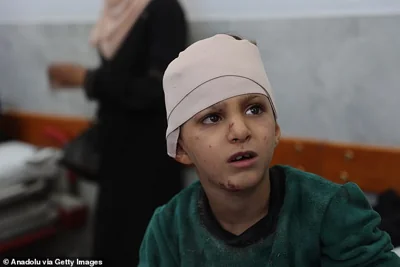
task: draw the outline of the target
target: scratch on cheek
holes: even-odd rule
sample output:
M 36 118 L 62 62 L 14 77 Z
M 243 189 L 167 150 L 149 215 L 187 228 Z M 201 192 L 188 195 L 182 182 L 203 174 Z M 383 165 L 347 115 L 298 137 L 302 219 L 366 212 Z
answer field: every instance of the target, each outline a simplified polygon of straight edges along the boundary
M 230 191 L 237 191 L 239 190 L 232 182 L 228 180 L 228 182 L 227 183 L 219 182 L 218 183 L 220 187 L 221 188 L 226 190 L 226 189 Z
M 227 186 L 229 188 L 235 190 L 236 188 L 236 186 L 229 180 L 228 179 Z
M 268 136 L 264 136 L 264 141 L 266 141 L 267 137 Z

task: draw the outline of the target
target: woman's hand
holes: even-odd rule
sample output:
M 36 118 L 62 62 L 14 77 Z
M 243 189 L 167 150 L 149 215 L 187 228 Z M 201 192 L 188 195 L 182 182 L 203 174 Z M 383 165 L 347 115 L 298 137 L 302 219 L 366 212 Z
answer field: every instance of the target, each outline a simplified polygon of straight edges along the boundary
M 83 85 L 86 73 L 86 69 L 82 66 L 76 64 L 66 63 L 52 63 L 48 68 L 48 75 L 50 83 L 52 88 L 56 89 L 63 88 L 71 88 L 82 87 Z

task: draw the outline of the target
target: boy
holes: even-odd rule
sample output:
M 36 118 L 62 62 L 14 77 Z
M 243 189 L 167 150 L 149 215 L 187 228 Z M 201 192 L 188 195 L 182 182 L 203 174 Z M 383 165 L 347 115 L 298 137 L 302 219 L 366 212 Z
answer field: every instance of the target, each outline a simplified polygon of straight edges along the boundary
M 219 35 L 197 42 L 184 51 L 168 67 L 164 76 L 164 88 L 168 119 L 167 140 L 168 154 L 182 164 L 195 166 L 199 179 L 181 192 L 168 203 L 156 210 L 145 234 L 140 253 L 140 266 L 247 266 L 297 266 L 400 266 L 400 259 L 393 253 L 389 236 L 378 229 L 380 218 L 371 208 L 360 189 L 354 184 L 337 185 L 315 175 L 286 166 L 269 166 L 281 134 L 273 94 L 258 50 L 255 45 L 246 40 L 239 40 L 228 35 Z

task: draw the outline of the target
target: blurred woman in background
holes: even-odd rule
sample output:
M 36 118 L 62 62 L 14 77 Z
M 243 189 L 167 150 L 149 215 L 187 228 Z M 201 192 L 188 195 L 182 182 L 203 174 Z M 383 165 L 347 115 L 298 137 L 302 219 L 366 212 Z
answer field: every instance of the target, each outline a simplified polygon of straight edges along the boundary
M 87 97 L 98 102 L 99 106 L 97 116 L 99 128 L 101 158 L 98 177 L 99 191 L 96 212 L 94 246 L 94 258 L 103 259 L 106 266 L 137 266 L 138 254 L 142 238 L 155 207 L 165 203 L 182 188 L 182 181 L 176 179 L 180 174 L 180 166 L 167 156 L 165 143 L 166 119 L 162 80 L 163 74 L 169 63 L 185 48 L 187 40 L 187 26 L 184 13 L 177 0 L 105 0 L 103 12 L 96 24 L 91 35 L 91 42 L 98 50 L 102 59 L 99 67 L 95 69 L 88 69 L 80 65 L 69 63 L 54 63 L 49 68 L 50 80 L 54 88 L 84 88 Z

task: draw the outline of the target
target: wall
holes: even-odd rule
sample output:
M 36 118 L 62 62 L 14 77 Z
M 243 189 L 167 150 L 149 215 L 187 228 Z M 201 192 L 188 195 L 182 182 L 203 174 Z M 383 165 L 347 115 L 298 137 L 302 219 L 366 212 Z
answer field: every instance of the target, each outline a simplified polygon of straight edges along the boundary
M 250 0 L 245 1 L 233 0 L 221 0 L 217 1 L 213 0 L 180 0 L 186 10 L 190 20 L 206 20 L 247 19 L 295 17 L 319 17 L 334 16 L 353 15 L 399 14 L 400 8 L 400 3 L 396 0 L 323 0 Z M 33 1 L 17 0 L 4 0 L 0 2 L 0 23 L 40 23 L 93 22 L 96 18 L 101 9 L 102 0 L 87 0 L 83 1 L 77 0 L 37 0 Z
M 192 41 L 220 32 L 231 32 L 257 40 L 262 53 L 267 70 L 276 93 L 280 122 L 285 135 L 320 138 L 333 140 L 388 145 L 400 145 L 400 123 L 396 123 L 399 109 L 396 101 L 400 96 L 398 88 L 400 63 L 400 28 L 396 26 L 400 21 L 400 16 L 395 14 L 385 15 L 373 13 L 369 14 L 345 16 L 339 12 L 337 16 L 313 16 L 272 19 L 266 14 L 265 18 L 250 17 L 240 20 L 224 18 L 217 20 L 202 20 L 201 14 L 215 6 L 214 14 L 220 13 L 221 6 L 206 0 L 204 9 L 196 8 L 199 2 L 187 2 L 186 6 L 198 11 L 191 14 L 195 19 L 190 22 Z M 46 75 L 46 68 L 52 61 L 71 61 L 90 66 L 96 66 L 98 59 L 94 50 L 89 46 L 87 41 L 92 23 L 80 21 L 79 16 L 90 18 L 94 14 L 89 7 L 94 5 L 99 1 L 88 1 L 82 8 L 82 15 L 75 14 L 77 22 L 55 22 L 49 13 L 44 12 L 40 16 L 33 11 L 23 20 L 0 24 L 0 93 L 5 107 L 40 112 L 92 117 L 94 113 L 96 105 L 87 101 L 80 90 L 60 92 L 52 92 L 49 87 Z M 237 1 L 232 7 L 240 8 Z M 11 1 L 1 1 L 3 6 Z M 226 17 L 231 15 L 228 7 Z M 43 0 L 39 3 L 51 4 Z M 10 4 L 9 9 L 17 8 Z M 385 10 L 386 6 L 381 6 L 381 10 Z M 21 13 L 15 12 L 19 17 Z

